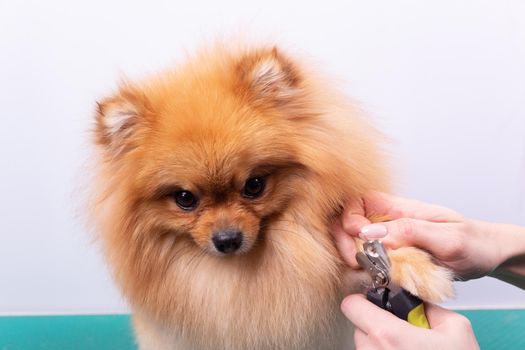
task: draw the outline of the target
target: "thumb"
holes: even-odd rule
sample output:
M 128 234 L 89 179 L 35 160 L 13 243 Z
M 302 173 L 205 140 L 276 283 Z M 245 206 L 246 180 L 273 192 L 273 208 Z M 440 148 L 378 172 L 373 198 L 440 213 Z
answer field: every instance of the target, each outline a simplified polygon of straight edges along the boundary
M 341 304 L 341 309 L 343 313 L 354 325 L 369 335 L 374 329 L 383 328 L 390 331 L 402 328 L 405 322 L 401 320 L 389 312 L 382 309 L 372 303 L 365 298 L 365 296 L 358 294 L 354 294 L 346 297 Z
M 425 313 L 430 324 L 432 328 L 435 328 L 447 321 L 450 317 L 456 314 L 456 313 L 452 311 L 431 303 L 425 303 Z
M 342 228 L 340 223 L 336 223 L 336 224 L 332 226 L 331 232 L 334 238 L 339 252 L 344 261 L 352 268 L 355 269 L 361 268 L 360 267 L 355 257 L 357 250 L 355 238 L 350 236 L 344 232 Z
M 469 325 L 470 327 L 470 322 L 465 316 L 431 303 L 425 303 L 425 312 L 432 329 L 439 329 L 456 328 L 456 329 L 462 325 L 464 326 Z
M 350 203 L 343 213 L 341 219 L 341 227 L 343 231 L 352 236 L 356 237 L 359 235 L 361 227 L 371 224 L 370 220 L 366 217 L 362 200 L 354 201 Z

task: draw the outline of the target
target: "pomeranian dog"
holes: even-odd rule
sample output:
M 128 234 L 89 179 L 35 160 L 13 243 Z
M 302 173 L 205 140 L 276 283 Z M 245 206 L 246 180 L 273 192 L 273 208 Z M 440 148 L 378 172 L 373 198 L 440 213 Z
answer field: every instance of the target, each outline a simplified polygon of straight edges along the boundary
M 117 282 L 131 306 L 137 342 L 142 350 L 189 349 L 342 349 L 352 334 L 350 325 L 339 310 L 339 305 L 347 290 L 363 288 L 364 272 L 352 271 L 347 273 L 330 233 L 330 228 L 345 206 L 371 191 L 388 191 L 388 178 L 380 148 L 381 137 L 365 120 L 351 102 L 305 64 L 273 46 L 250 48 L 218 44 L 196 55 L 177 67 L 139 82 L 122 84 L 118 92 L 98 103 L 95 132 L 98 160 L 96 193 L 93 209 L 104 250 Z M 439 300 L 451 293 L 451 277 L 447 270 L 434 264 L 427 254 L 414 248 L 402 248 L 390 252 L 396 282 L 426 300 Z

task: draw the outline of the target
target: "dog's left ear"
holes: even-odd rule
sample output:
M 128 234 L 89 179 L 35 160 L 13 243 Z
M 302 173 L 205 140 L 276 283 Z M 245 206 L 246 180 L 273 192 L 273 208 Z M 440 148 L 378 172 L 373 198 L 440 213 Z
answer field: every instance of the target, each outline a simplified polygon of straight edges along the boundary
M 252 103 L 263 105 L 270 103 L 276 107 L 285 106 L 289 103 L 292 103 L 301 93 L 301 78 L 298 69 L 292 62 L 279 52 L 277 48 L 273 47 L 248 54 L 237 63 L 236 72 L 240 80 L 239 85 L 240 93 L 244 96 L 248 96 Z

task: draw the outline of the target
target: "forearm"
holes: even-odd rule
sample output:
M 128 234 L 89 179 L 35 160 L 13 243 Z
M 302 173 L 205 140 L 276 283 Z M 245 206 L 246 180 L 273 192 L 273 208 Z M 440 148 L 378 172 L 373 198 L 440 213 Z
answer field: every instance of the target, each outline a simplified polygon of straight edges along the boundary
M 525 228 L 519 226 L 503 224 L 495 224 L 494 226 L 498 234 L 501 238 L 500 253 L 500 263 L 489 276 L 493 277 L 516 286 L 525 290 Z

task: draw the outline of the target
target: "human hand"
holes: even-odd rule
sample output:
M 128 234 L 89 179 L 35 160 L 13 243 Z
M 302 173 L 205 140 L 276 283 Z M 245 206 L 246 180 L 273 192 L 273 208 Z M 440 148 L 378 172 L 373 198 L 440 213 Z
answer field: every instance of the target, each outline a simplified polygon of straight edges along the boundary
M 381 239 L 388 247 L 396 249 L 402 246 L 414 246 L 429 252 L 444 266 L 454 271 L 457 277 L 465 280 L 482 277 L 490 273 L 511 255 L 512 240 L 506 238 L 498 232 L 497 225 L 485 222 L 467 219 L 454 211 L 443 207 L 381 193 L 373 193 L 360 201 L 354 203 L 344 210 L 341 221 L 334 229 L 334 234 L 341 255 L 350 266 L 357 267 L 354 238 L 359 237 L 363 239 Z M 391 221 L 372 224 L 370 219 L 374 217 L 386 218 Z
M 357 350 L 386 349 L 422 350 L 427 349 L 462 349 L 467 350 L 479 348 L 470 323 L 468 319 L 461 315 L 433 304 L 425 304 L 426 315 L 432 329 L 418 328 L 369 302 L 361 295 L 350 295 L 343 300 L 341 308 L 346 317 L 355 325 L 354 341 Z

